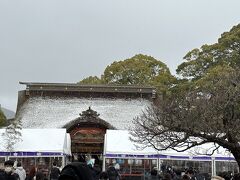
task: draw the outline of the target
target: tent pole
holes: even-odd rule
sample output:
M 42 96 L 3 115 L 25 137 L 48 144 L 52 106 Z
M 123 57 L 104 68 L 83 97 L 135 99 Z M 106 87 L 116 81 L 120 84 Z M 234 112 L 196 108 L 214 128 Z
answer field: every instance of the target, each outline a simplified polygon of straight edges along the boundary
M 65 156 L 62 156 L 62 168 L 66 165 L 65 160 Z
M 211 162 L 212 166 L 212 176 L 215 176 L 216 174 L 216 162 L 214 157 L 213 157 Z
M 107 136 L 106 138 L 107 134 L 107 132 L 104 136 L 104 141 L 103 154 L 103 160 L 102 167 L 102 171 L 105 171 L 106 169 L 106 147 L 107 141 L 106 143 L 107 139 Z

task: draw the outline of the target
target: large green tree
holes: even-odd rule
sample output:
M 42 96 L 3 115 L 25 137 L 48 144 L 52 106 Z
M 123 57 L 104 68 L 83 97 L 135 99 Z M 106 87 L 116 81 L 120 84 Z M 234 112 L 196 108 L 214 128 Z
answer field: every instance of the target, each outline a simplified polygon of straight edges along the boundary
M 0 127 L 2 127 L 6 125 L 6 117 L 1 109 L 0 110 Z
M 228 32 L 223 33 L 216 43 L 215 43 L 211 45 L 204 45 L 200 48 L 198 49 L 194 49 L 188 53 L 186 55 L 184 58 L 185 62 L 179 65 L 176 72 L 184 77 L 190 78 L 197 79 L 201 78 L 208 70 L 218 65 L 227 65 L 231 67 L 240 67 L 240 24 L 236 26 L 235 26 Z
M 121 61 L 116 61 L 111 64 L 112 65 L 107 66 L 105 70 L 103 75 L 103 79 L 106 84 L 137 85 L 141 85 L 146 86 L 150 85 L 152 86 L 156 86 L 158 90 L 165 91 L 176 81 L 175 77 L 171 75 L 170 71 L 166 64 L 150 56 L 139 54 L 128 59 Z
M 124 84 L 133 85 L 144 84 L 148 85 L 152 82 L 158 77 L 163 74 L 170 74 L 170 72 L 167 66 L 162 62 L 150 56 L 139 54 L 128 59 L 121 61 L 116 61 L 111 64 L 111 65 L 107 66 L 104 72 L 104 76 L 103 76 L 106 83 L 111 84 Z
M 80 81 L 79 84 L 104 84 L 125 85 L 134 85 L 149 86 L 153 86 L 157 88 L 157 90 L 163 93 L 167 92 L 177 81 L 175 77 L 171 74 L 169 69 L 166 64 L 150 56 L 145 55 L 141 54 L 139 54 L 127 59 L 118 61 L 114 61 L 112 64 L 108 65 L 104 71 L 104 72 L 100 79 L 96 76 L 90 76 Z

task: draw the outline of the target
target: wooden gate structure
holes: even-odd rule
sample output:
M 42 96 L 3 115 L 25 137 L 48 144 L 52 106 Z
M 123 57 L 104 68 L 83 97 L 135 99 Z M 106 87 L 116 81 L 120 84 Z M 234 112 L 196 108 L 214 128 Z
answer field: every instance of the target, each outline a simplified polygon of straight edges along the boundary
M 76 158 L 84 160 L 87 154 L 88 155 L 102 156 L 103 154 L 104 142 L 104 137 L 106 133 L 106 129 L 115 129 L 114 127 L 105 121 L 100 118 L 98 113 L 89 107 L 89 109 L 80 113 L 80 117 L 70 122 L 63 127 L 66 128 L 68 133 L 70 133 L 71 137 L 71 148 L 72 152 L 75 157 Z

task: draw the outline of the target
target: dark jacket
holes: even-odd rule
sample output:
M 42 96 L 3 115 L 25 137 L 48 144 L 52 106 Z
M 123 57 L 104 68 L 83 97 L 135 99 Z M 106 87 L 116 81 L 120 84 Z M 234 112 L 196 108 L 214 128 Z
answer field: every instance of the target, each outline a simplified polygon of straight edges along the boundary
M 94 180 L 93 176 L 91 171 L 87 165 L 79 162 L 73 162 L 73 163 L 66 165 L 62 170 L 58 180 L 65 180 L 67 178 L 73 180 Z
M 108 173 L 109 180 L 118 180 L 119 178 L 119 174 L 117 170 L 112 166 L 110 166 L 107 170 L 107 175 Z
M 44 173 L 41 171 L 37 171 L 36 174 L 36 180 L 45 180 L 46 179 Z
M 28 175 L 26 176 L 26 180 L 33 180 L 34 177 L 32 177 Z
M 60 171 L 58 167 L 54 166 L 55 167 L 52 167 L 50 174 L 50 180 L 53 179 L 58 179 L 59 175 L 60 175 Z
M 14 173 L 8 174 L 4 171 L 0 171 L 0 180 L 19 180 L 19 178 L 18 174 Z

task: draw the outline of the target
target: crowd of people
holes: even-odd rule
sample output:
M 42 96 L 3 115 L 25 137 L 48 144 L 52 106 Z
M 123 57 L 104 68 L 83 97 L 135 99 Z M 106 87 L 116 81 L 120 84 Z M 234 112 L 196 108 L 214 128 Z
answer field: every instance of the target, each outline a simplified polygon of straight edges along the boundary
M 11 160 L 5 161 L 4 165 L 4 169 L 0 170 L 0 180 L 119 180 L 123 179 L 120 174 L 118 170 L 115 166 L 111 165 L 108 167 L 106 171 L 101 171 L 101 167 L 94 165 L 94 161 L 95 160 L 91 159 L 86 162 L 88 163 L 77 162 L 73 162 L 67 165 L 60 171 L 56 163 L 53 163 L 52 167 L 48 176 L 43 173 L 41 169 L 34 167 L 30 170 L 28 175 L 22 166 L 20 162 L 15 163 Z M 185 172 L 173 170 L 171 167 L 165 166 L 162 167 L 160 172 L 155 168 L 152 169 L 149 175 L 145 175 L 141 179 L 152 180 L 240 180 L 240 174 L 224 173 L 219 174 L 219 176 L 214 176 L 210 177 L 209 173 L 197 173 L 194 169 L 190 168 L 186 169 Z
M 119 172 L 112 166 L 110 166 L 107 170 L 107 171 L 102 172 L 100 166 L 99 168 L 96 164 L 94 167 L 94 163 L 92 159 L 87 162 L 88 163 L 77 162 L 73 162 L 67 165 L 61 170 L 57 167 L 56 163 L 53 163 L 53 165 L 48 176 L 39 168 L 34 166 L 30 170 L 28 174 L 27 175 L 25 170 L 22 166 L 20 162 L 15 163 L 14 161 L 10 160 L 5 161 L 4 164 L 4 169 L 0 169 L 0 180 L 119 180 L 120 178 Z
M 147 179 L 150 180 L 240 180 L 240 174 L 234 174 L 230 172 L 224 172 L 218 174 L 220 175 L 216 176 L 211 176 L 207 173 L 198 173 L 195 169 L 191 168 L 191 167 L 184 170 L 175 170 L 169 166 L 165 166 L 163 165 L 160 172 L 157 171 L 157 169 L 152 169 L 150 174 Z
M 60 171 L 58 167 L 56 165 L 54 162 L 50 172 L 49 177 L 48 177 L 44 174 L 42 170 L 35 166 L 31 168 L 28 174 L 26 172 L 24 168 L 22 167 L 21 162 L 17 162 L 15 166 L 15 162 L 11 160 L 8 160 L 4 162 L 4 169 L 0 169 L 0 180 L 58 180 L 58 179 L 60 175 Z

